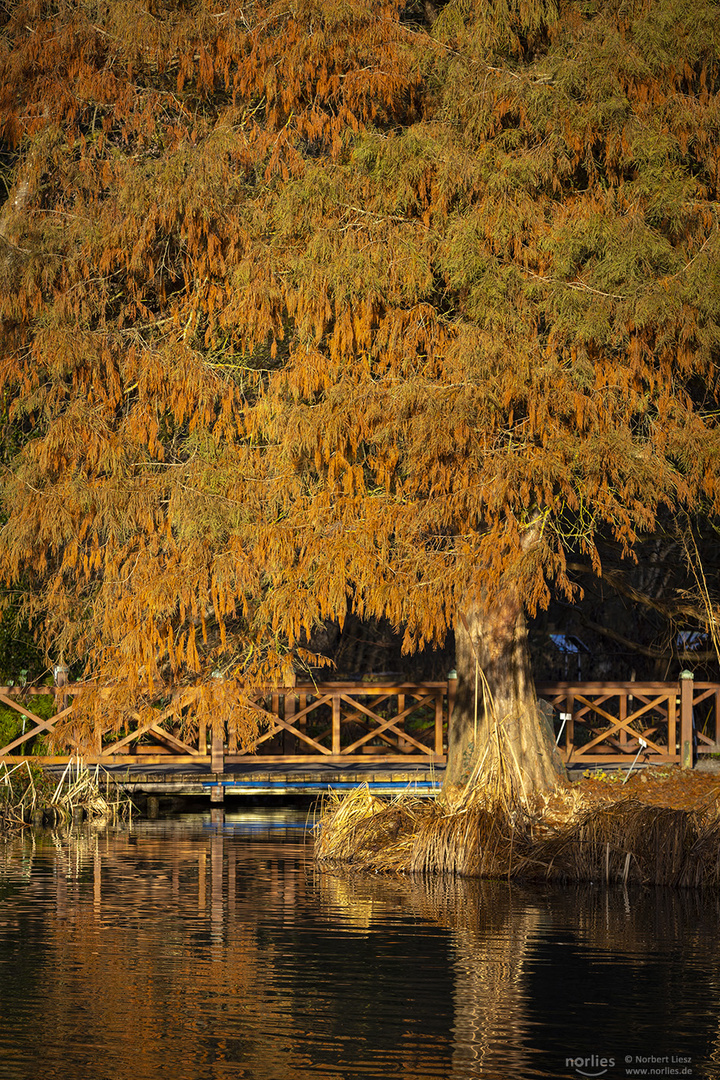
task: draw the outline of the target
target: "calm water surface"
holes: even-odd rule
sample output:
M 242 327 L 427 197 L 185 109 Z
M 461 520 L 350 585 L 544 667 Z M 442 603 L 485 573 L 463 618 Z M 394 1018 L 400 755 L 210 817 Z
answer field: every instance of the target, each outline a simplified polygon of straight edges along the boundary
M 719 909 L 717 899 L 663 891 L 521 888 L 503 883 L 413 881 L 317 870 L 302 816 L 247 810 L 212 825 L 209 816 L 138 823 L 117 829 L 30 833 L 0 845 L 0 1080 L 206 1080 L 224 1078 L 337 1080 L 392 1077 L 509 1080 L 587 1076 L 671 1076 L 720 1077 L 720 988 Z

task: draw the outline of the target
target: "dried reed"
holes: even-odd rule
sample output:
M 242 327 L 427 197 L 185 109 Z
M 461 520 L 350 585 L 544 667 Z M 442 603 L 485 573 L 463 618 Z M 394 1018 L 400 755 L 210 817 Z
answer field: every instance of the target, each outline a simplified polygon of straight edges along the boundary
M 514 827 L 507 815 L 493 813 L 477 796 L 467 798 L 459 805 L 449 806 L 441 801 L 431 802 L 412 795 L 399 795 L 391 800 L 377 798 L 363 785 L 343 797 L 332 794 L 323 805 L 316 827 L 316 856 L 320 862 L 352 864 L 360 868 L 377 871 L 451 873 L 467 876 L 496 876 L 507 871 L 516 837 L 517 822 Z
M 715 798 L 699 808 L 687 809 L 650 805 L 624 793 L 615 799 L 601 802 L 571 788 L 559 793 L 551 810 L 548 800 L 538 800 L 533 807 L 510 804 L 481 788 L 474 788 L 452 801 L 429 802 L 409 795 L 383 801 L 362 787 L 341 798 L 333 795 L 324 806 L 316 826 L 316 856 L 322 864 L 342 863 L 377 872 L 395 872 L 563 881 L 585 881 L 720 888 L 720 808 Z
M 66 822 L 74 817 L 83 816 L 97 820 L 114 821 L 132 816 L 132 802 L 115 784 L 109 774 L 98 766 L 92 770 L 79 759 L 71 759 L 57 784 L 38 766 L 25 761 L 9 768 L 6 762 L 0 763 L 0 832 L 20 828 L 44 819 L 54 824 Z

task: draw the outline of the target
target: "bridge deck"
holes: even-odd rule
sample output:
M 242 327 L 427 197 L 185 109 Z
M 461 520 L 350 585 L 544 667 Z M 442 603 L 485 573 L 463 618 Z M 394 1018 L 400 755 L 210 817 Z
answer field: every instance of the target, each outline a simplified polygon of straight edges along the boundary
M 377 765 L 364 767 L 331 768 L 320 766 L 290 769 L 286 763 L 269 768 L 264 763 L 230 772 L 212 773 L 198 768 L 188 772 L 172 766 L 161 769 L 112 770 L 114 782 L 130 794 L 154 795 L 209 796 L 216 802 L 233 797 L 266 796 L 296 796 L 319 797 L 332 791 L 345 792 L 366 784 L 373 793 L 380 795 L 413 794 L 419 797 L 436 797 L 444 779 L 444 769 L 382 767 Z

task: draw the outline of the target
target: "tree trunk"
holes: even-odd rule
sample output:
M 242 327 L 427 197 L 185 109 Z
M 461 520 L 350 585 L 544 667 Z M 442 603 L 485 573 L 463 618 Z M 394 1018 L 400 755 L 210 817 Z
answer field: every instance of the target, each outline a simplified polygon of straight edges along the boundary
M 515 595 L 507 591 L 501 598 L 486 602 L 460 614 L 456 627 L 456 667 L 458 674 L 458 688 L 449 734 L 446 785 L 466 785 L 470 780 L 482 784 L 501 781 L 507 793 L 509 783 L 514 796 L 524 800 L 538 792 L 550 790 L 565 776 L 565 770 L 555 745 L 551 727 L 539 712 L 530 665 L 525 621 L 521 603 Z

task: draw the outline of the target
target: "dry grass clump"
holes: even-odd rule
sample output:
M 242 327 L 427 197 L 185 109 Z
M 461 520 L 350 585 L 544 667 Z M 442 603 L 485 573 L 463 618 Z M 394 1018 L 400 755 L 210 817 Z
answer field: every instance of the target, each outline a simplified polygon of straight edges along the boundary
M 43 822 L 50 824 L 61 824 L 74 818 L 83 817 L 113 821 L 131 815 L 132 803 L 110 780 L 106 770 L 90 769 L 78 759 L 69 763 L 59 781 L 55 781 L 37 765 L 25 761 L 10 768 L 5 761 L 0 764 L 0 831 L 8 831 Z
M 406 871 L 414 837 L 428 808 L 424 800 L 414 796 L 398 796 L 390 800 L 381 799 L 371 793 L 366 784 L 343 796 L 331 792 L 323 805 L 320 817 L 316 824 L 316 856 L 321 861 L 331 863 L 353 863 L 365 869 L 379 871 Z
M 389 801 L 373 796 L 365 786 L 344 797 L 334 796 L 324 807 L 317 828 L 316 855 L 322 863 L 343 863 L 374 871 L 456 875 L 472 877 L 506 877 L 529 880 L 594 881 L 720 888 L 720 789 L 717 785 L 702 801 L 678 806 L 658 804 L 656 790 L 648 802 L 639 797 L 640 786 L 630 790 L 620 785 L 597 792 L 596 786 L 579 784 L 557 789 L 551 796 L 530 802 L 508 801 L 497 787 L 478 786 L 442 796 L 434 802 L 407 795 Z M 667 795 L 683 784 L 682 778 L 675 777 Z
M 688 809 L 644 803 L 633 796 L 620 796 L 617 800 L 599 804 L 590 800 L 585 806 L 581 796 L 567 820 L 547 829 L 542 823 L 528 849 L 513 865 L 512 876 L 567 881 L 595 881 L 680 886 L 704 886 L 717 887 L 720 883 L 720 812 L 716 803 L 706 808 Z
M 498 876 L 506 873 L 511 865 L 513 849 L 517 842 L 518 830 L 525 831 L 519 819 L 512 823 L 508 815 L 493 812 L 478 795 L 465 799 L 462 805 L 451 805 L 440 800 L 431 802 L 411 795 L 400 795 L 390 800 L 378 798 L 364 785 L 344 796 L 331 795 L 324 805 L 316 829 L 316 856 L 320 862 L 351 864 L 363 869 L 384 872 L 450 873 L 465 876 Z
M 522 771 L 511 750 L 505 751 L 499 736 L 500 725 L 495 725 L 496 753 L 482 755 L 466 785 L 453 788 L 445 787 L 436 802 L 403 794 L 389 801 L 374 797 L 365 785 L 342 797 L 334 796 L 325 804 L 316 829 L 316 854 L 319 861 L 327 863 L 350 863 L 370 870 L 446 874 L 479 877 L 511 876 L 518 859 L 526 855 L 532 832 L 534 814 L 529 805 Z
M 38 767 L 27 762 L 8 768 L 7 762 L 3 762 L 0 774 L 0 832 L 7 832 L 24 826 L 27 821 L 31 820 L 36 808 L 48 795 L 48 780 Z

